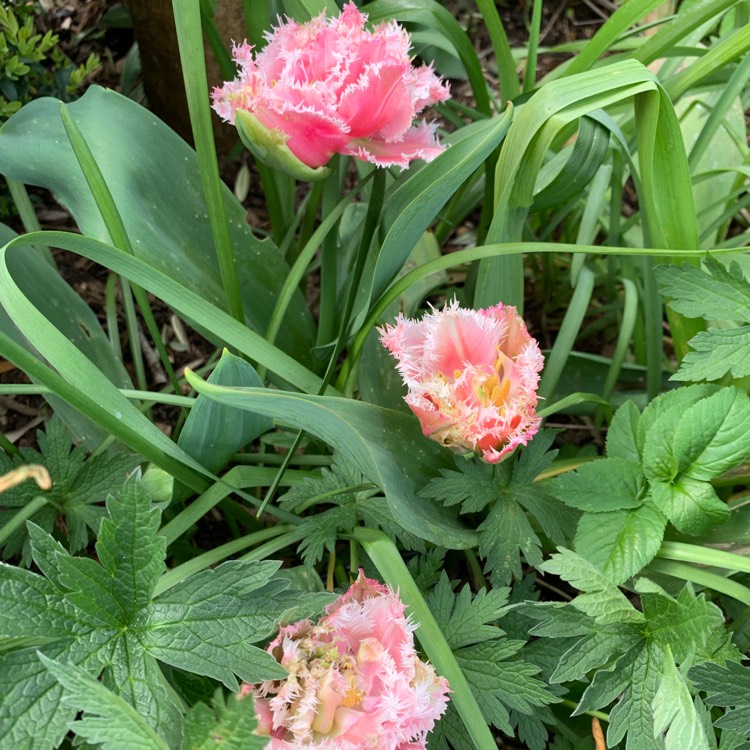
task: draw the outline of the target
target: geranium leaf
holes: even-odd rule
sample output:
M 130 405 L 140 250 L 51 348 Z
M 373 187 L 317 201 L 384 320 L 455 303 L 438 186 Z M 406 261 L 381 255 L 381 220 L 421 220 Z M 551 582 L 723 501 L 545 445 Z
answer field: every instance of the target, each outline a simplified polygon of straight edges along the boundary
M 692 318 L 698 317 L 715 320 L 738 320 L 750 322 L 750 285 L 738 264 L 733 262 L 728 269 L 721 263 L 708 257 L 705 261 L 705 271 L 698 266 L 687 264 L 677 265 L 663 265 L 656 267 L 654 271 L 663 293 L 670 299 L 669 305 L 678 312 Z
M 77 735 L 99 745 L 105 750 L 119 750 L 124 747 L 137 747 L 141 750 L 168 750 L 169 746 L 129 703 L 110 691 L 100 682 L 85 671 L 73 665 L 60 663 L 41 654 L 38 656 L 44 665 L 65 689 L 64 703 L 71 706 L 76 710 L 85 712 L 84 717 L 72 723 L 71 727 Z

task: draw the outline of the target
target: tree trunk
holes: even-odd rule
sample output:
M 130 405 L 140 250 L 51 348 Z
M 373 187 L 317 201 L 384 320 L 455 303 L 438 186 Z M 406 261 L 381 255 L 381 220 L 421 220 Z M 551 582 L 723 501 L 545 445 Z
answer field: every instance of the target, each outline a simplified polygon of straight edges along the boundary
M 126 0 L 140 51 L 144 88 L 151 110 L 168 124 L 188 142 L 192 143 L 192 135 L 181 67 L 171 0 Z M 242 41 L 247 34 L 240 0 L 216 0 L 216 22 L 220 36 L 226 45 L 230 45 L 232 40 Z M 214 113 L 212 117 L 218 152 L 226 154 L 238 139 L 233 128 L 223 122 Z M 209 89 L 222 83 L 222 78 L 212 51 L 208 45 L 204 45 Z

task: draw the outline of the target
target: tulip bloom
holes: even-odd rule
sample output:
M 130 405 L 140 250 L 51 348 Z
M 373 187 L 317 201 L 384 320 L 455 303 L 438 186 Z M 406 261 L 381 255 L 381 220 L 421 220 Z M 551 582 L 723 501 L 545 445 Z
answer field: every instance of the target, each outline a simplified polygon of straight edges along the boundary
M 261 158 L 285 170 L 324 176 L 328 171 L 317 172 L 336 153 L 349 154 L 382 167 L 394 165 L 406 168 L 413 159 L 430 160 L 443 151 L 432 126 L 424 122 L 412 128 L 413 118 L 427 106 L 450 97 L 448 86 L 440 81 L 429 66 L 414 67 L 409 56 L 410 37 L 395 21 L 378 25 L 370 31 L 364 28 L 367 18 L 350 2 L 338 17 L 327 20 L 323 14 L 302 25 L 288 19 L 271 32 L 268 45 L 253 58 L 251 45 L 234 46 L 234 58 L 240 69 L 238 78 L 213 91 L 213 107 L 223 119 L 236 125 L 247 146 Z
M 515 308 L 501 303 L 494 307 L 475 311 L 461 309 L 455 300 L 442 310 L 428 313 L 421 322 L 407 319 L 400 315 L 395 325 L 379 329 L 382 343 L 398 361 L 398 369 L 409 390 L 404 400 L 419 419 L 425 435 L 458 453 L 479 453 L 488 463 L 496 463 L 512 452 L 518 444 L 526 445 L 537 431 L 541 420 L 536 414 L 538 379 L 544 361 L 537 343 L 531 336 Z
M 278 636 L 267 649 L 289 672 L 287 679 L 264 682 L 258 687 L 243 685 L 240 695 L 253 694 L 258 720 L 257 733 L 272 738 L 266 750 L 295 750 L 302 748 L 327 750 L 425 750 L 426 736 L 447 707 L 448 683 L 416 655 L 413 638 L 414 625 L 404 616 L 405 606 L 389 588 L 364 576 L 362 571 L 349 590 L 327 608 L 325 616 L 316 624 L 306 620 L 282 627 Z

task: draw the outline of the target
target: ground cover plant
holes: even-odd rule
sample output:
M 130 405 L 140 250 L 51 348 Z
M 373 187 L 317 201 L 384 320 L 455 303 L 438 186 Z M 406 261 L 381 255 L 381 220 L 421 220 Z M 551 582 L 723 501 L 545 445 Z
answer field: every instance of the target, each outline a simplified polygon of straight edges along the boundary
M 590 38 L 543 48 L 543 3 L 532 2 L 524 42 L 511 43 L 496 4 L 385 0 L 362 4 L 302 0 L 243 4 L 246 22 L 226 49 L 217 28 L 215 3 L 179 0 L 173 11 L 195 148 L 133 99 L 94 84 L 72 104 L 41 96 L 18 108 L 0 130 L 0 171 L 13 188 L 24 231 L 0 224 L 0 355 L 6 363 L 0 396 L 43 398 L 48 416 L 32 446 L 0 437 L 0 748 L 320 749 L 737 750 L 750 747 L 750 637 L 748 324 L 750 320 L 747 111 L 750 70 L 750 4 L 745 0 L 625 1 Z M 107 278 L 102 304 L 78 294 L 60 274 L 74 257 L 95 263 Z M 24 186 L 55 198 L 74 219 L 78 231 L 41 230 Z M 236 134 L 234 191 L 221 179 L 212 123 Z M 207 85 L 204 38 L 222 67 L 224 84 Z M 179 354 L 199 339 L 206 355 L 191 363 Z

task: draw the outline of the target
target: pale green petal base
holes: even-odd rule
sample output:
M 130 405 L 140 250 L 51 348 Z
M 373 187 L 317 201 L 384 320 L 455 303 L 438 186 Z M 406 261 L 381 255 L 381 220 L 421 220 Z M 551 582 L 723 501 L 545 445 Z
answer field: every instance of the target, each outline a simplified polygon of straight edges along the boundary
M 328 167 L 311 168 L 298 159 L 286 145 L 286 137 L 279 130 L 267 128 L 253 115 L 245 111 L 236 111 L 235 126 L 242 141 L 249 151 L 268 166 L 279 170 L 297 179 L 310 182 L 324 179 L 331 172 Z

